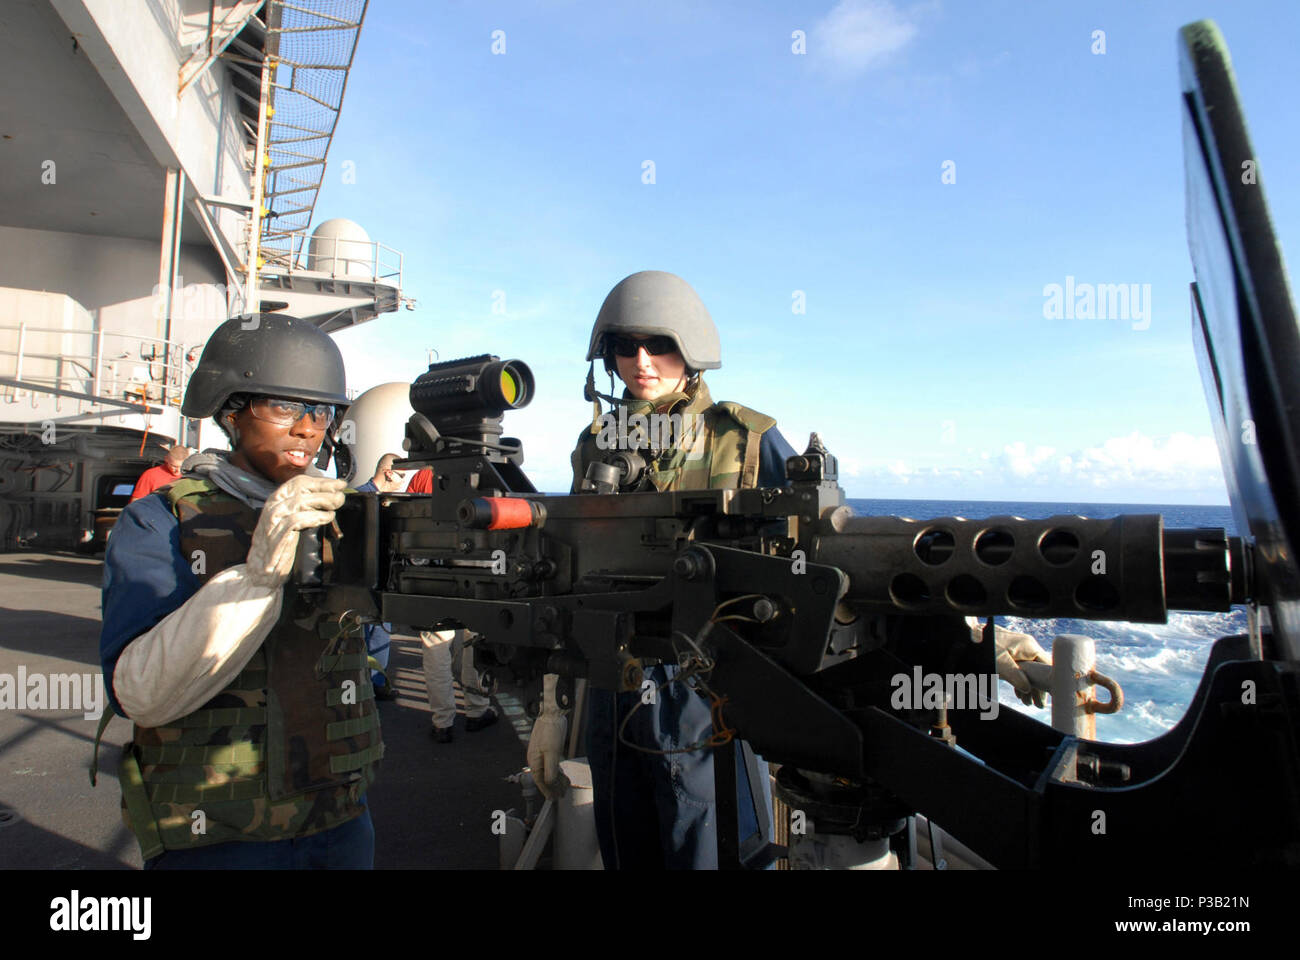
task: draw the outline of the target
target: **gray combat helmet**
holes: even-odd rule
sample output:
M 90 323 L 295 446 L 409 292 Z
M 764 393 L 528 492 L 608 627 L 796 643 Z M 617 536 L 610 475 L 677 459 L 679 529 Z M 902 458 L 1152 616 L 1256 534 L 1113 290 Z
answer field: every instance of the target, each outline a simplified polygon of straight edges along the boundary
M 702 301 L 688 283 L 673 274 L 660 271 L 642 271 L 626 277 L 613 288 L 604 300 L 592 332 L 587 359 L 606 358 L 608 367 L 612 362 L 607 342 L 608 335 L 663 335 L 673 339 L 690 371 L 721 368 L 720 345 L 717 329 Z
M 216 415 L 232 394 L 241 393 L 270 395 L 347 406 L 344 363 L 339 348 L 328 335 L 309 322 L 277 314 L 262 313 L 254 326 L 252 319 L 234 318 L 225 321 L 212 334 L 189 381 L 181 410 L 183 417 L 204 418 Z

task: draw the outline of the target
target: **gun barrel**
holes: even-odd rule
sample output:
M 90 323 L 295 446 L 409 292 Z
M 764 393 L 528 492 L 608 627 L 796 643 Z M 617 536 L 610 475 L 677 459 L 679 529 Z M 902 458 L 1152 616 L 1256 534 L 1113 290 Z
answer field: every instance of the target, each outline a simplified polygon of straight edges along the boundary
M 1225 611 L 1249 593 L 1242 543 L 1220 529 L 1164 530 L 1160 515 L 1127 515 L 1104 520 L 1062 515 L 1036 521 L 1010 516 L 973 520 L 956 517 L 920 521 L 896 517 L 859 517 L 839 508 L 822 522 L 822 531 L 814 537 L 810 559 L 842 569 L 851 581 L 846 599 L 864 613 L 997 615 L 1164 622 L 1169 609 Z

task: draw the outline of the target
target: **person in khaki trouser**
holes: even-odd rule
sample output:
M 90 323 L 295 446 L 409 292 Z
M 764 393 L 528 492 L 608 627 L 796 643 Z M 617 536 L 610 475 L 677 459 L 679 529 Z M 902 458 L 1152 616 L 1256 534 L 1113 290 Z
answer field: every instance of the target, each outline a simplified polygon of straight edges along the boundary
M 496 723 L 499 717 L 491 706 L 487 692 L 482 690 L 479 676 L 473 665 L 473 653 L 465 647 L 475 635 L 461 628 L 419 632 L 427 694 L 432 717 L 432 736 L 439 744 L 453 741 L 456 710 L 452 675 L 457 674 L 466 699 L 466 731 L 476 732 Z M 432 494 L 433 471 L 426 467 L 416 472 L 407 488 L 408 493 Z
M 466 700 L 466 731 L 476 732 L 494 724 L 498 719 L 486 691 L 482 690 L 479 676 L 473 665 L 473 652 L 465 647 L 474 635 L 470 631 L 462 629 L 445 629 L 434 631 L 420 631 L 426 687 L 433 725 L 432 736 L 439 743 L 452 742 L 456 711 L 452 674 L 457 674 Z

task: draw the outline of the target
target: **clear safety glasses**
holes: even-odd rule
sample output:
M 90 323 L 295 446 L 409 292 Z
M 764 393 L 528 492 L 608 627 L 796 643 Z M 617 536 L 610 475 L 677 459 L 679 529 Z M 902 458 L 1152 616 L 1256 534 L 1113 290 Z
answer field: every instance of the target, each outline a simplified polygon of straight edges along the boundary
M 333 422 L 336 412 L 334 405 L 325 403 L 309 403 L 277 397 L 258 396 L 251 399 L 249 406 L 250 412 L 259 419 L 279 425 L 288 426 L 295 424 L 305 416 L 310 416 L 312 424 L 316 427 L 323 430 Z

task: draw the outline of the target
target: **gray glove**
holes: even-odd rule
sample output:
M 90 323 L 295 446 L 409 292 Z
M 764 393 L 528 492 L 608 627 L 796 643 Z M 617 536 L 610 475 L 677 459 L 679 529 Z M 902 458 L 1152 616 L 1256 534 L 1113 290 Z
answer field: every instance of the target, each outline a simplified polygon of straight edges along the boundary
M 996 627 L 996 664 L 999 676 L 1011 684 L 1022 703 L 1042 708 L 1045 704 L 1045 693 L 1034 686 L 1020 664 L 1026 662 L 1037 662 L 1051 664 L 1051 657 L 1032 636 Z
M 324 525 L 333 521 L 335 510 L 343 504 L 346 482 L 340 479 L 304 475 L 288 480 L 273 492 L 263 508 L 247 556 L 247 575 L 250 581 L 261 586 L 278 588 L 286 582 L 292 571 L 299 539 L 299 531 Z

